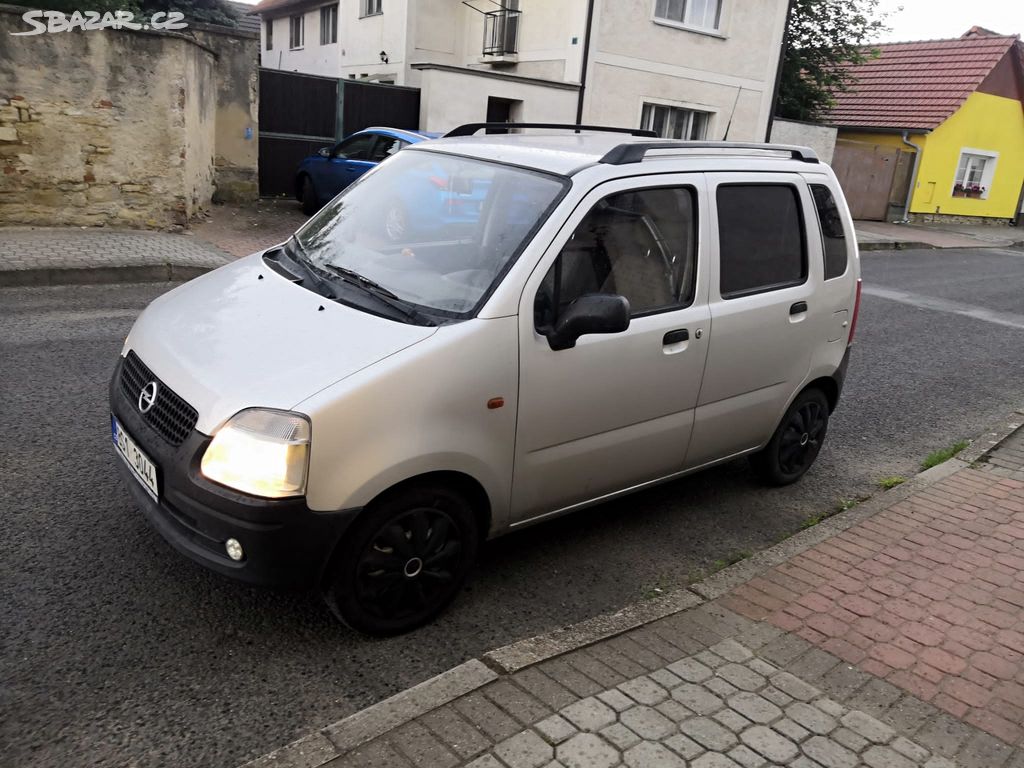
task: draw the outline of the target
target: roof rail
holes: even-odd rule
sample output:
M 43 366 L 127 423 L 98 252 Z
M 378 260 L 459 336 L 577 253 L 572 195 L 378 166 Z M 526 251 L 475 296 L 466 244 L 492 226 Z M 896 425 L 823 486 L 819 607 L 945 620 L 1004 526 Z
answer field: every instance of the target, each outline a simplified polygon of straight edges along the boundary
M 617 146 L 606 153 L 601 159 L 600 163 L 619 165 L 642 162 L 648 151 L 663 149 L 726 149 L 782 151 L 790 152 L 792 158 L 803 162 L 817 164 L 819 160 L 815 152 L 809 148 L 789 145 L 725 142 L 683 141 L 663 141 L 659 142 L 625 143 Z
M 586 131 L 597 132 L 618 133 L 647 138 L 657 138 L 657 133 L 649 130 L 575 124 L 482 122 L 464 124 L 444 134 L 443 138 L 471 136 L 481 130 L 504 130 L 528 128 L 533 129 L 549 129 L 570 130 L 575 132 Z

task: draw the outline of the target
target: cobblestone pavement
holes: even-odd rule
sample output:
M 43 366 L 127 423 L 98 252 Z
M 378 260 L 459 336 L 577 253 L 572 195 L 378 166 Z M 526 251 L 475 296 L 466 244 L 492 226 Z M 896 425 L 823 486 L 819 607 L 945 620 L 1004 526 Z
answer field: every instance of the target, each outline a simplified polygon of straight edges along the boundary
M 212 244 L 238 257 L 242 257 L 288 239 L 307 219 L 294 199 L 261 199 L 249 205 L 213 205 L 205 222 L 194 224 L 193 231 L 196 237 Z
M 1024 768 L 1024 743 L 1019 727 L 1024 720 L 1024 601 L 1024 430 L 1019 430 L 983 464 L 956 472 L 714 601 L 507 675 L 325 763 L 332 768 L 445 768 L 464 765 L 473 768 L 755 768 L 778 765 L 807 768 Z
M 191 235 L 141 231 L 123 231 L 103 229 L 61 228 L 0 228 L 0 271 L 15 271 L 35 269 L 104 268 L 174 265 L 202 268 L 215 268 L 229 262 L 231 258 L 230 254 Z

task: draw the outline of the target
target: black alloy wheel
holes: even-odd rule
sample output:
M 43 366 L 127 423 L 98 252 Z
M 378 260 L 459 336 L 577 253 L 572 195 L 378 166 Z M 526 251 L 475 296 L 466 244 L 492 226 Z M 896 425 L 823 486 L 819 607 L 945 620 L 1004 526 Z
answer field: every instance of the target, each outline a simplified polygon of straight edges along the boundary
M 817 458 L 827 432 L 829 417 L 829 403 L 823 392 L 817 389 L 809 389 L 799 395 L 789 408 L 772 438 L 764 449 L 751 457 L 751 463 L 761 476 L 768 482 L 775 485 L 786 485 L 794 482 L 804 475 Z
M 352 628 L 372 635 L 390 635 L 408 631 L 431 620 L 451 602 L 462 587 L 477 550 L 478 532 L 474 515 L 468 503 L 458 494 L 444 487 L 421 486 L 404 490 L 374 505 L 346 536 L 335 560 L 334 576 L 325 592 L 325 599 L 335 615 Z

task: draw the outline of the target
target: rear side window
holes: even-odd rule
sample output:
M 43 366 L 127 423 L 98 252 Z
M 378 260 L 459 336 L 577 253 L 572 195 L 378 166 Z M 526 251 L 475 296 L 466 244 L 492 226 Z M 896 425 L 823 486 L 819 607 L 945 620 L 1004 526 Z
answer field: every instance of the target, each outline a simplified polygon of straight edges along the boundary
M 825 259 L 825 280 L 841 276 L 846 272 L 848 256 L 846 239 L 842 221 L 839 211 L 831 191 L 824 185 L 811 184 L 810 188 L 813 196 L 822 235 Z
M 807 279 L 807 264 L 803 221 L 798 190 L 793 186 L 783 184 L 763 184 L 759 185 L 722 185 L 717 190 L 720 254 L 720 293 L 723 298 L 728 299 L 801 284 Z

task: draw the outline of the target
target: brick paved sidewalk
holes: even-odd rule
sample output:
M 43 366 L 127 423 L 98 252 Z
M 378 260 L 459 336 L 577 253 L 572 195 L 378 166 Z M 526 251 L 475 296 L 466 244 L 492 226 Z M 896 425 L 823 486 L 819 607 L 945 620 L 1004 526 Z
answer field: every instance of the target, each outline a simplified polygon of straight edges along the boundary
M 307 753 L 295 764 L 295 753 L 260 758 L 252 766 L 326 765 L 332 767 L 611 768 L 622 765 L 647 768 L 757 768 L 774 764 L 805 768 L 1024 768 L 1024 430 L 1019 430 L 982 464 L 958 471 L 773 568 L 719 598 L 620 635 L 521 669 L 399 726 L 341 756 L 333 757 L 332 727 L 305 740 Z

